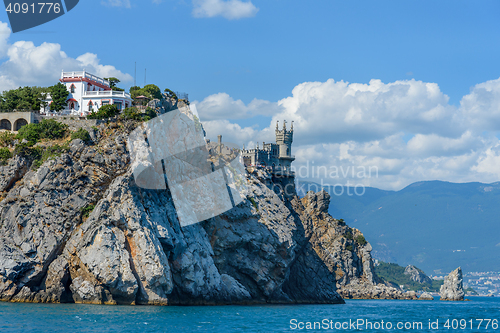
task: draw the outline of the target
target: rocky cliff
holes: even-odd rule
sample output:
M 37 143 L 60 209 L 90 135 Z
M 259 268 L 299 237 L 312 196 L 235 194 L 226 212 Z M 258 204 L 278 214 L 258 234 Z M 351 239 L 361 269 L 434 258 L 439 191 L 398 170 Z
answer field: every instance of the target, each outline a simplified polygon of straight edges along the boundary
M 463 280 L 461 266 L 453 271 L 447 276 L 445 278 L 444 283 L 441 287 L 440 292 L 440 300 L 445 301 L 463 301 L 464 299 Z
M 145 190 L 135 186 L 125 139 L 136 124 L 128 122 L 100 126 L 93 136 L 93 143 L 87 144 L 80 140 L 73 140 L 66 152 L 47 161 L 36 170 L 31 164 L 30 157 L 21 154 L 11 159 L 0 171 L 0 299 L 5 301 L 28 302 L 67 302 L 101 304 L 220 304 L 275 303 L 343 303 L 342 296 L 353 298 L 408 298 L 397 289 L 386 286 L 374 275 L 370 244 L 366 242 L 361 232 L 332 217 L 327 213 L 330 197 L 326 192 L 308 193 L 304 198 L 286 197 L 269 189 L 269 183 L 281 181 L 261 169 L 249 174 L 249 199 L 224 214 L 197 224 L 181 228 L 169 190 Z

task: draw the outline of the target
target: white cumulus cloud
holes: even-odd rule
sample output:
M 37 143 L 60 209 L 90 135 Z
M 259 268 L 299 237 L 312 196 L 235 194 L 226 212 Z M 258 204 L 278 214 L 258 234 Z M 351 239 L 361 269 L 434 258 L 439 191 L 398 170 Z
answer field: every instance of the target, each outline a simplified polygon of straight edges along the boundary
M 10 36 L 11 32 L 10 28 L 9 28 L 7 23 L 0 22 L 0 59 L 4 57 L 6 55 L 8 48 L 8 40 Z
M 300 84 L 293 89 L 292 96 L 280 100 L 278 104 L 284 107 L 285 111 L 275 116 L 275 120 L 283 119 L 294 120 L 298 132 L 307 143 L 316 142 L 337 142 L 349 140 L 368 141 L 383 138 L 398 132 L 420 133 L 429 134 L 433 133 L 448 136 L 459 136 L 462 132 L 458 124 L 454 124 L 455 108 L 448 104 L 449 97 L 441 92 L 437 84 L 413 80 L 407 80 L 384 84 L 379 80 L 372 80 L 367 84 L 351 83 L 330 79 L 325 82 L 307 82 Z
M 104 77 L 113 76 L 123 81 L 129 81 L 133 78 L 128 74 L 124 73 L 110 65 L 101 65 L 97 55 L 91 53 L 87 53 L 75 58 L 69 57 L 65 52 L 61 50 L 61 45 L 56 43 L 43 43 L 37 46 L 32 41 L 19 41 L 9 45 L 7 40 L 5 55 L 6 53 L 6 58 L 4 62 L 0 64 L 0 91 L 16 88 L 20 86 L 48 86 L 57 83 L 62 70 L 69 71 L 78 71 L 85 70 L 99 76 Z M 0 30 L 3 25 L 0 21 Z
M 500 78 L 475 85 L 471 90 L 470 94 L 463 97 L 461 101 L 461 115 L 466 123 L 473 128 L 480 131 L 489 130 L 500 131 Z
M 500 141 L 498 137 L 500 130 L 500 79 L 478 84 L 471 89 L 471 93 L 463 97 L 459 108 L 448 104 L 448 96 L 441 91 L 438 84 L 413 80 L 404 80 L 388 83 L 372 79 L 368 84 L 352 83 L 330 79 L 325 82 L 304 82 L 294 88 L 291 95 L 275 102 L 255 100 L 247 105 L 223 93 L 209 96 L 199 104 L 200 117 L 210 119 L 207 126 L 212 137 L 222 134 L 237 144 L 274 141 L 274 129 L 277 120 L 294 121 L 294 141 L 291 152 L 297 157 L 293 164 L 301 177 L 325 184 L 341 184 L 373 186 L 386 189 L 400 189 L 416 181 L 431 180 L 440 180 L 456 182 L 492 182 L 500 180 Z M 235 124 L 241 118 L 249 118 L 263 114 L 269 116 L 270 125 L 262 130 Z
M 283 110 L 277 103 L 272 103 L 268 101 L 256 99 L 252 100 L 247 106 L 242 100 L 235 100 L 226 93 L 218 93 L 206 97 L 202 102 L 194 101 L 200 111 L 200 116 L 202 121 L 222 119 L 235 119 L 248 118 L 257 115 L 273 115 Z
M 253 5 L 251 1 L 231 0 L 193 0 L 193 9 L 192 13 L 194 17 L 201 18 L 206 17 L 210 18 L 220 16 L 230 20 L 255 16 L 259 9 Z

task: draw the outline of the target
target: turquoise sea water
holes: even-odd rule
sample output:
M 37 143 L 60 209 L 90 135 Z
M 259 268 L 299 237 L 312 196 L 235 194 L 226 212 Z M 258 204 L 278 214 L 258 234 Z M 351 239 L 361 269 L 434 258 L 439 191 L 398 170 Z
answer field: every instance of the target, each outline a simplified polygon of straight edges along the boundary
M 0 303 L 0 332 L 276 332 L 305 332 L 350 331 L 381 332 L 390 331 L 421 332 L 500 332 L 500 328 L 495 324 L 500 318 L 500 298 L 473 298 L 468 302 L 408 301 L 347 300 L 345 305 L 276 305 L 254 306 L 202 306 L 198 307 L 186 306 L 159 307 L 153 306 L 111 306 L 64 304 L 60 305 L 40 304 Z M 307 329 L 307 322 L 319 322 L 324 327 L 319 329 Z M 438 321 L 439 329 L 429 328 L 429 319 L 433 324 Z M 493 320 L 486 329 L 487 320 L 480 323 L 480 318 Z M 461 330 L 460 321 L 465 322 L 466 327 Z M 404 326 L 402 330 L 397 329 L 398 322 Z M 362 324 L 353 328 L 351 323 Z M 448 319 L 450 328 L 444 327 Z M 388 330 L 389 323 L 394 327 Z M 421 329 L 418 323 L 422 323 Z

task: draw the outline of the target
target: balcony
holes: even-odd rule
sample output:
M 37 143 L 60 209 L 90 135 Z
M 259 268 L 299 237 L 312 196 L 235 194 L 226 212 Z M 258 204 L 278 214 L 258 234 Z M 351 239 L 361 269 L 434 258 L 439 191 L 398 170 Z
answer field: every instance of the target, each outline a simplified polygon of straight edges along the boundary
M 110 86 L 110 82 L 94 75 L 86 72 L 84 71 L 78 71 L 76 72 L 62 72 L 61 76 L 61 80 L 67 78 L 86 78 L 93 81 L 109 87 Z
M 124 98 L 131 99 L 131 95 L 130 94 L 123 91 L 117 91 L 110 90 L 106 91 L 85 91 L 83 95 L 83 97 L 101 97 L 120 98 Z

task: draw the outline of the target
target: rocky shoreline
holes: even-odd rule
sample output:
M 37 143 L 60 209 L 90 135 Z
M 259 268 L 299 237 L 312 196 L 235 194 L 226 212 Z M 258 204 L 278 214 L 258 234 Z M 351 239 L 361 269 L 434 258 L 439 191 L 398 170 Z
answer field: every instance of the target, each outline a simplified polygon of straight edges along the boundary
M 270 184 L 283 181 L 266 171 L 256 170 L 248 174 L 250 194 L 248 200 L 219 216 L 181 229 L 169 190 L 144 190 L 134 184 L 126 142 L 127 135 L 136 124 L 130 122 L 103 124 L 92 134 L 93 143 L 87 144 L 78 139 L 71 142 L 67 152 L 46 162 L 35 170 L 27 156 L 15 156 L 0 171 L 0 300 L 13 302 L 178 305 L 292 303 L 344 303 L 343 298 L 376 299 L 418 299 L 414 292 L 405 292 L 386 284 L 374 274 L 370 245 L 359 230 L 347 226 L 344 221 L 335 219 L 328 214 L 329 194 L 323 191 L 318 193 L 310 192 L 302 199 L 297 196 L 287 197 L 270 189 Z

